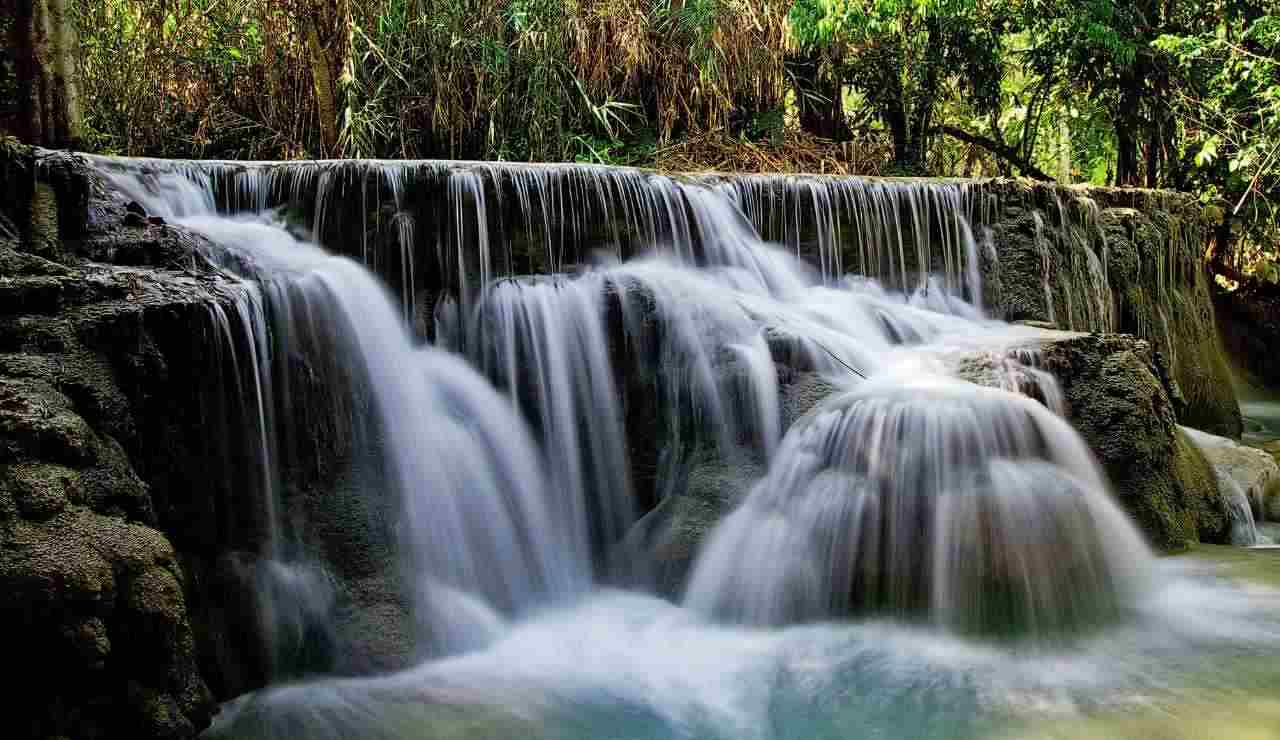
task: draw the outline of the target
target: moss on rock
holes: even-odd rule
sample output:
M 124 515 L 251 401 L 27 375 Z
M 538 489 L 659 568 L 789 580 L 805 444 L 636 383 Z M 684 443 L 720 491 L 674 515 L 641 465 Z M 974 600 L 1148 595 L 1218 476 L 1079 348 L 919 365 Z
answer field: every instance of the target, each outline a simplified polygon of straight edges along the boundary
M 999 206 L 983 209 L 977 216 L 991 228 L 992 248 L 982 260 L 986 303 L 995 313 L 1011 321 L 1045 322 L 1064 330 L 1129 333 L 1146 340 L 1169 361 L 1175 414 L 1181 423 L 1225 436 L 1238 437 L 1243 427 L 1217 331 L 1211 288 L 1201 255 L 1211 225 L 1204 208 L 1187 195 L 1171 193 L 994 181 L 977 186 L 996 200 Z
M 1047 344 L 1043 349 L 1043 364 L 1060 379 L 1071 420 L 1085 438 L 1115 487 L 1119 501 L 1133 515 L 1154 545 L 1165 550 L 1178 551 L 1197 541 L 1227 542 L 1230 529 L 1228 506 L 1218 490 L 1214 472 L 1205 457 L 1177 425 L 1169 390 L 1169 373 L 1145 341 L 1122 335 L 1087 335 Z
M 61 465 L 41 463 L 25 463 L 0 468 L 0 487 L 6 490 L 12 498 L 18 514 L 24 518 L 41 521 L 51 518 L 64 510 L 69 503 L 82 501 L 79 472 Z

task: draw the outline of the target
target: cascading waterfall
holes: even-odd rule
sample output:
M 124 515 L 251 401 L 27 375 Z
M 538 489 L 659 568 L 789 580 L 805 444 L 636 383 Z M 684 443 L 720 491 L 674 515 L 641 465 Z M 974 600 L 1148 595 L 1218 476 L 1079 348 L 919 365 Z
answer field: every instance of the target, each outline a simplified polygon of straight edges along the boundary
M 260 494 L 273 521 L 281 507 L 270 454 L 277 432 L 268 412 L 273 394 L 289 395 L 286 389 L 272 389 L 275 363 L 300 357 L 328 382 L 347 379 L 333 390 L 368 394 L 355 404 L 347 423 L 364 438 L 357 444 L 379 459 L 378 475 L 368 483 L 395 500 L 406 585 L 414 593 L 420 641 L 439 654 L 478 641 L 471 634 L 451 640 L 466 624 L 441 624 L 441 618 L 457 618 L 485 626 L 470 613 L 439 608 L 469 594 L 487 609 L 508 613 L 583 591 L 591 580 L 583 536 L 557 508 L 533 442 L 519 417 L 499 394 L 460 359 L 430 347 L 419 349 L 390 295 L 362 266 L 298 240 L 272 220 L 218 217 L 209 207 L 210 199 L 183 176 L 148 178 L 109 175 L 116 187 L 154 213 L 201 234 L 217 246 L 206 256 L 248 280 L 238 326 L 249 332 L 251 373 L 257 384 L 249 397 L 257 408 L 265 479 Z M 302 595 L 287 584 L 305 581 L 314 564 L 282 561 L 292 545 L 277 525 L 270 525 L 264 546 L 269 572 L 283 574 L 283 585 L 265 589 L 267 614 L 290 608 Z
M 289 224 L 305 228 L 309 238 L 335 252 L 358 258 L 401 293 L 449 292 L 469 303 L 492 278 L 570 271 L 601 256 L 630 259 L 659 245 L 686 258 L 725 265 L 743 257 L 741 246 L 766 238 L 817 265 L 821 279 L 832 282 L 849 273 L 874 277 L 891 290 L 910 293 L 934 284 L 980 308 L 983 299 L 982 264 L 972 223 L 992 209 L 990 196 L 963 183 L 843 178 L 673 177 L 640 170 L 603 166 L 420 162 L 346 161 L 291 163 L 247 162 L 175 162 L 164 160 L 95 158 L 99 169 L 152 176 L 169 172 L 197 182 L 203 203 L 225 214 L 252 214 L 281 209 Z M 405 220 L 411 222 L 417 249 L 405 249 Z
M 1071 711 L 1149 689 L 1169 653 L 1211 643 L 1240 618 L 1224 606 L 1188 616 L 1169 606 L 1186 596 L 1157 587 L 1152 554 L 1116 504 L 1084 443 L 1064 420 L 1056 380 L 1035 366 L 1038 330 L 1005 324 L 982 309 L 990 235 L 974 226 L 992 206 L 982 190 L 962 184 L 842 179 L 677 178 L 621 168 L 431 163 L 200 164 L 94 159 L 102 175 L 129 200 L 210 240 L 205 257 L 244 280 L 231 312 L 215 308 L 236 375 L 269 524 L 262 559 L 277 576 L 261 597 L 278 630 L 305 630 L 331 613 L 338 568 L 307 548 L 280 499 L 300 367 L 322 391 L 332 423 L 347 435 L 361 497 L 390 500 L 402 581 L 413 606 L 420 663 L 403 673 L 270 688 L 229 704 L 210 734 L 216 737 L 409 737 L 424 729 L 499 737 L 751 738 L 881 736 L 974 737 L 1018 690 Z M 679 472 L 706 455 L 747 455 L 765 471 L 703 542 L 679 604 L 609 589 L 628 529 L 663 496 L 681 496 Z M 1109 329 L 1114 319 L 1103 259 L 1091 252 L 1066 270 L 1091 290 L 1063 289 L 1070 323 Z M 788 426 L 783 378 L 808 373 L 839 389 Z M 1056 310 L 1051 230 L 1037 211 L 1035 226 L 1048 312 Z M 957 357 L 988 356 L 992 388 L 960 380 Z M 1280 640 L 1280 630 L 1264 624 L 1249 640 Z M 1026 654 L 1000 647 L 1005 637 L 1025 637 Z M 1068 641 L 1081 649 L 1070 661 L 1054 651 Z
M 1137 586 L 1149 556 L 1136 530 L 1105 494 L 1105 486 L 1084 445 L 1064 421 L 1032 399 L 937 376 L 888 372 L 817 408 L 791 431 L 770 472 L 711 539 L 691 580 L 687 599 L 695 609 L 752 624 L 781 624 L 853 614 L 921 615 L 948 628 L 1006 633 L 1013 629 L 1046 636 L 1114 617 Z
M 515 406 L 527 408 L 543 443 L 551 487 L 559 493 L 554 502 L 556 519 L 574 528 L 587 526 L 570 539 L 575 546 L 617 542 L 634 519 L 624 426 L 609 357 L 609 341 L 602 317 L 604 295 L 600 280 L 589 277 L 569 281 L 552 278 L 530 281 L 503 280 L 487 288 L 467 336 L 467 347 L 481 368 L 510 394 Z M 590 561 L 592 554 L 585 550 L 573 554 L 584 563 Z

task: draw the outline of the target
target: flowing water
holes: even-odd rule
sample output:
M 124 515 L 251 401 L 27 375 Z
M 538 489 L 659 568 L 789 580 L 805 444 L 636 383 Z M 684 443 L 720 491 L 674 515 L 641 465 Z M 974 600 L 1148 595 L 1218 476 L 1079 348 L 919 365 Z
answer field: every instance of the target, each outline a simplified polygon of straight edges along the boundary
M 280 651 L 274 685 L 227 703 L 208 735 L 231 738 L 946 738 L 1011 736 L 1068 719 L 1161 709 L 1280 685 L 1280 592 L 1225 582 L 1193 562 L 1157 561 L 1118 506 L 1084 443 L 1063 419 L 1055 379 L 1035 367 L 1038 331 L 988 318 L 981 304 L 985 237 L 972 218 L 984 207 L 964 185 L 845 180 L 799 186 L 776 198 L 751 178 L 708 184 L 622 170 L 471 166 L 445 178 L 443 214 L 433 226 L 410 206 L 409 165 L 378 164 L 378 181 L 345 192 L 329 181 L 343 170 L 94 160 L 122 197 L 208 238 L 205 257 L 243 280 L 230 306 L 213 309 L 235 368 L 236 393 L 263 517 L 258 588 L 268 645 L 289 645 L 330 628 L 344 563 L 326 561 L 284 512 L 286 439 L 301 433 L 288 406 L 305 379 L 341 431 L 361 497 L 390 503 L 398 578 L 412 613 L 414 668 L 372 677 L 307 676 Z M 704 455 L 749 458 L 764 475 L 726 496 L 735 506 L 704 538 L 682 592 L 661 597 L 636 562 L 656 555 L 623 546 L 641 516 L 681 489 Z M 1101 261 L 1091 252 L 1075 268 L 1094 288 L 1069 302 L 1070 323 L 1105 329 L 1113 319 Z M 762 232 L 799 246 L 801 208 L 820 214 L 811 261 L 760 237 Z M 834 391 L 811 409 L 790 410 L 798 376 L 818 377 Z M 300 224 L 277 195 L 318 179 L 310 220 Z M 349 209 L 383 212 L 389 238 L 363 220 L 357 235 L 333 225 Z M 990 388 L 959 378 L 971 358 L 983 358 Z M 430 261 L 416 245 L 436 233 Z M 494 212 L 522 214 L 520 230 Z

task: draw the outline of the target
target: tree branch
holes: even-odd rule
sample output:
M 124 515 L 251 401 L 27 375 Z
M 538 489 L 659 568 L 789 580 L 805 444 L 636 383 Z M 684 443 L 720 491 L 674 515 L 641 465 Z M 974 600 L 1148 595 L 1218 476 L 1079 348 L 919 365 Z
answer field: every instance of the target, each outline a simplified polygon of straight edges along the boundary
M 1025 175 L 1034 179 L 1049 182 L 1056 180 L 1042 171 L 1011 147 L 988 137 L 968 132 L 954 126 L 944 125 L 935 129 L 936 131 L 965 143 L 978 146 L 1014 165 Z

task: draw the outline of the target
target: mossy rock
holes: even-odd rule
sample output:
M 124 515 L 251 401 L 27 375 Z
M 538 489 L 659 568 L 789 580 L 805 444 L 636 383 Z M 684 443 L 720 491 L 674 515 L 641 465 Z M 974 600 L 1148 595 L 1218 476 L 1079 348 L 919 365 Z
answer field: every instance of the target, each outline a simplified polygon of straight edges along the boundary
M 24 518 L 41 521 L 51 518 L 64 510 L 69 503 L 80 503 L 83 499 L 80 472 L 61 465 L 42 463 L 23 463 L 0 468 L 0 488 L 11 496 L 18 515 Z
M 182 575 L 171 544 L 156 530 L 72 505 L 46 521 L 12 521 L 4 529 L 5 548 L 0 549 L 0 587 L 7 596 L 0 612 L 0 649 L 16 663 L 26 666 L 23 683 L 13 690 L 33 707 L 62 706 L 78 708 L 77 712 L 31 719 L 47 729 L 40 734 L 101 734 L 140 737 L 190 737 L 212 715 L 212 700 L 196 670 L 194 641 L 186 612 Z
M 1118 308 L 1116 329 L 1146 339 L 1167 360 L 1177 387 L 1175 412 L 1180 423 L 1224 436 L 1238 437 L 1242 430 L 1242 421 L 1217 327 L 1212 296 L 1198 250 L 1204 239 L 1203 224 L 1169 211 L 1154 208 L 1144 212 L 1133 209 L 1109 209 L 1102 214 L 1109 256 L 1110 279 Z
M 640 574 L 646 580 L 651 580 L 661 594 L 676 598 L 682 593 L 694 562 L 709 535 L 764 473 L 763 466 L 746 455 L 732 461 L 722 460 L 717 453 L 708 450 L 699 453 L 670 494 L 636 524 L 626 538 L 628 547 L 634 550 L 626 556 L 652 565 L 653 572 Z
M 96 435 L 86 422 L 74 412 L 72 403 L 49 384 L 37 380 L 0 378 L 0 463 L 28 459 L 45 459 L 72 466 L 79 466 L 91 463 Z
M 1276 479 L 1271 481 L 1264 490 L 1262 496 L 1261 513 L 1261 517 L 1264 521 L 1271 522 L 1280 522 L 1280 479 Z
M 1118 500 L 1135 518 L 1153 544 L 1164 550 L 1179 551 L 1195 541 L 1227 542 L 1231 530 L 1227 503 L 1219 492 L 1212 467 L 1177 424 L 1169 390 L 1169 373 L 1145 341 L 1123 335 L 1086 335 L 1049 343 L 1043 349 L 1043 365 L 1060 379 L 1071 422 L 1079 430 L 1102 465 L 1115 488 Z

